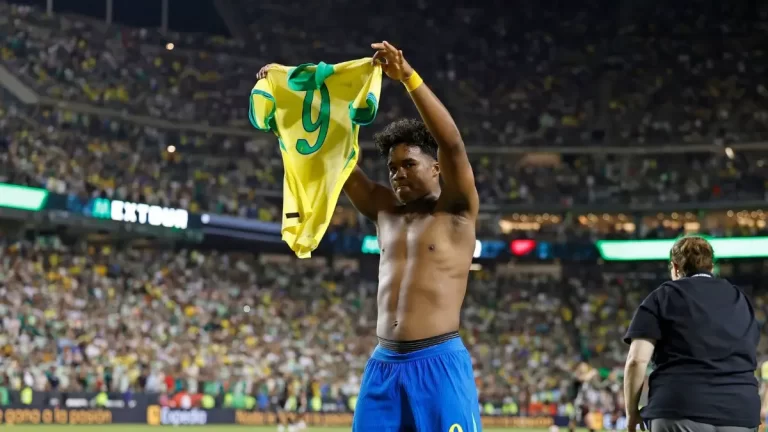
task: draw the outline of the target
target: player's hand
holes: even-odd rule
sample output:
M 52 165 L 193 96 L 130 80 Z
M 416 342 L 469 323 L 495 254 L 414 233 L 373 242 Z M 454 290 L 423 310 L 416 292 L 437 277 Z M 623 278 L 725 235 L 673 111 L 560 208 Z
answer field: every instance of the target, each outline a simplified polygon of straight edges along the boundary
M 628 413 L 627 418 L 627 428 L 628 432 L 635 432 L 639 424 L 641 431 L 646 431 L 645 423 L 643 421 L 640 415 L 639 410 L 635 410 L 633 412 Z
M 371 46 L 376 52 L 373 57 L 373 63 L 378 62 L 387 76 L 394 80 L 403 81 L 409 78 L 414 71 L 407 61 L 404 59 L 403 52 L 386 41 L 382 41 L 384 42 L 371 44 Z
M 277 64 L 272 63 L 266 65 L 261 68 L 257 74 L 257 79 L 260 80 L 266 78 L 269 70 L 272 67 L 276 65 Z

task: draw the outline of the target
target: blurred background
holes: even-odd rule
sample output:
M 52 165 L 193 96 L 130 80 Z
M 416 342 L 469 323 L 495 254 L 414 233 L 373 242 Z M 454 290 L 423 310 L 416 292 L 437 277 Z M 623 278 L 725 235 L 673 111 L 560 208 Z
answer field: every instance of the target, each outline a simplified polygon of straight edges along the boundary
M 571 418 L 610 429 L 621 428 L 624 348 L 620 340 L 638 303 L 668 275 L 666 260 L 673 239 L 687 232 L 712 236 L 719 262 L 717 271 L 752 294 L 760 321 L 766 318 L 768 182 L 768 4 L 756 1 L 558 0 L 407 1 L 179 0 L 42 0 L 0 4 L 0 408 L 110 408 L 113 423 L 129 417 L 147 423 L 147 406 L 207 409 L 209 421 L 227 410 L 266 412 L 288 385 L 293 399 L 307 397 L 312 413 L 352 413 L 362 370 L 374 346 L 378 252 L 374 229 L 342 197 L 332 227 L 311 260 L 297 260 L 279 238 L 282 166 L 275 137 L 250 128 L 247 99 L 259 68 L 267 63 L 337 62 L 370 55 L 369 43 L 385 39 L 400 47 L 456 118 L 470 154 L 482 203 L 475 259 L 462 314 L 462 336 L 472 354 L 483 413 L 487 424 L 562 426 Z M 385 164 L 375 156 L 369 137 L 392 119 L 418 115 L 399 85 L 385 80 L 377 121 L 360 132 L 366 173 L 386 183 Z

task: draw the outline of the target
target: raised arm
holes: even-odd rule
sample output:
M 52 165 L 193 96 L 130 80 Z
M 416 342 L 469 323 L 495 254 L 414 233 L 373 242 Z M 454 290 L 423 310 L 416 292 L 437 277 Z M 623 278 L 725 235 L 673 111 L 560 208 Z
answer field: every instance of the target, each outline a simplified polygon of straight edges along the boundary
M 354 206 L 360 213 L 375 223 L 379 212 L 392 205 L 396 199 L 392 191 L 388 188 L 370 179 L 358 165 L 357 165 L 345 183 L 343 190 Z
M 403 57 L 403 52 L 385 41 L 381 43 L 375 43 L 371 46 L 377 51 L 374 57 L 374 61 L 381 60 L 385 62 L 382 66 L 384 71 L 389 77 L 400 81 L 404 83 L 426 126 L 438 144 L 438 158 L 443 186 L 441 200 L 445 196 L 454 204 L 470 215 L 476 216 L 479 210 L 479 199 L 475 184 L 473 172 L 462 138 L 453 118 L 445 107 Z

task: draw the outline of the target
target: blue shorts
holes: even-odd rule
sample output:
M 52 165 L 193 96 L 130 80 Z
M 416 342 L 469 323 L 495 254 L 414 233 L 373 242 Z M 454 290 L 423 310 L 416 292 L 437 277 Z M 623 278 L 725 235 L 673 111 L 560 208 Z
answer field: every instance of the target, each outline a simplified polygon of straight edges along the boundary
M 366 366 L 353 420 L 353 432 L 481 432 L 479 405 L 470 356 L 461 339 L 457 337 L 431 347 L 402 355 L 378 346 Z

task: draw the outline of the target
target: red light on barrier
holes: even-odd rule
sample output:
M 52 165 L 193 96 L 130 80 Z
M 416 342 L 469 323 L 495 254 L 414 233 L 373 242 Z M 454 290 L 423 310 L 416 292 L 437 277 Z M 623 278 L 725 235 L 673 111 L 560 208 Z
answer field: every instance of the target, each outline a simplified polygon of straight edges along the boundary
M 513 255 L 518 256 L 522 256 L 526 255 L 530 253 L 535 249 L 536 245 L 536 241 L 529 239 L 518 239 L 510 242 L 510 251 Z

